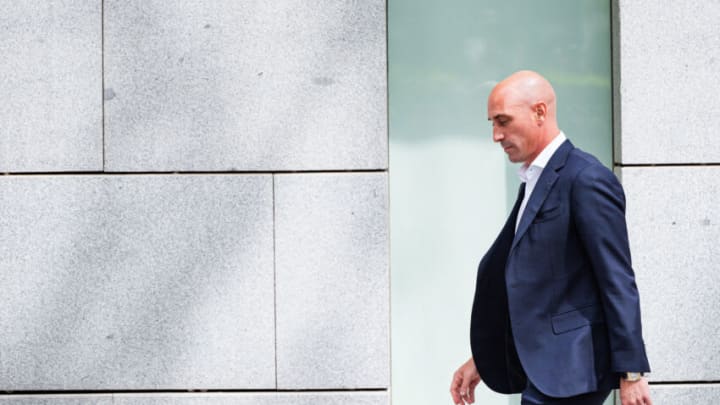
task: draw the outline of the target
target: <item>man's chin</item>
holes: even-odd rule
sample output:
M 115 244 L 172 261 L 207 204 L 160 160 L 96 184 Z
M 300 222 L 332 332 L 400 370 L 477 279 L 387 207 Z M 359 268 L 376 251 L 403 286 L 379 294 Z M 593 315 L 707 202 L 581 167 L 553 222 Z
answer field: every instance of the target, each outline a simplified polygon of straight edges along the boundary
M 521 163 L 522 161 L 522 159 L 513 156 L 508 154 L 508 158 L 511 163 Z

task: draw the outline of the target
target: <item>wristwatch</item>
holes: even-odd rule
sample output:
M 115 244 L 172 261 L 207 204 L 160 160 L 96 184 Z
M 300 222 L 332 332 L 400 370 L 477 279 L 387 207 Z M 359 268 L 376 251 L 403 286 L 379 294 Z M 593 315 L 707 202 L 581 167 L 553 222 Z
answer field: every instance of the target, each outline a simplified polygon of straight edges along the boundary
M 643 373 L 639 372 L 624 372 L 626 373 L 622 373 L 622 378 L 626 380 L 626 381 L 633 382 L 638 381 L 643 377 Z

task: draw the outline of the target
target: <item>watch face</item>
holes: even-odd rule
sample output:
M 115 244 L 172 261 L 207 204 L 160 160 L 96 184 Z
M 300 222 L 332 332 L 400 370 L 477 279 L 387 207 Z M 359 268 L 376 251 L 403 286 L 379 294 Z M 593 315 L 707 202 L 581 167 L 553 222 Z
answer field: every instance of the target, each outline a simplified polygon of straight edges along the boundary
M 629 381 L 637 381 L 641 379 L 642 375 L 642 373 L 632 372 L 628 372 L 626 373 L 625 374 L 625 379 Z

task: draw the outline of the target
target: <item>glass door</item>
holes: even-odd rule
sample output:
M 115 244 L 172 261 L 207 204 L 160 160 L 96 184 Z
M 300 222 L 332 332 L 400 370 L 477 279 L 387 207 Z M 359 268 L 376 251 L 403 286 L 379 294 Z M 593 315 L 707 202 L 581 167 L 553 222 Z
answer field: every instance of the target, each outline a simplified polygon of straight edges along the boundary
M 532 0 L 456 0 L 451 2 L 436 0 L 388 0 L 388 5 L 392 311 L 392 392 L 394 405 L 427 405 L 450 404 L 449 387 L 452 372 L 469 357 L 469 322 L 477 264 L 499 231 L 514 200 L 519 182 L 514 165 L 509 164 L 502 150 L 491 141 L 491 128 L 486 116 L 486 99 L 495 82 L 520 69 L 537 70 L 551 81 L 557 91 L 560 126 L 575 145 L 596 155 L 609 167 L 612 162 L 611 68 L 610 2 L 606 0 L 558 0 L 543 2 Z M 519 398 L 496 395 L 480 384 L 477 404 L 519 404 Z

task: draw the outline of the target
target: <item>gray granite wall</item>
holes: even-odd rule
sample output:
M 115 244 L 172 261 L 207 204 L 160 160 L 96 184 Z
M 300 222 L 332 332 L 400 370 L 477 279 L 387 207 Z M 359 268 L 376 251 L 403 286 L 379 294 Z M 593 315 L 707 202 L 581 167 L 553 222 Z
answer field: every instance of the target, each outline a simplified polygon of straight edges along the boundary
M 389 404 L 389 285 L 386 72 L 386 16 L 384 0 L 243 1 L 227 0 L 0 0 L 0 174 L 0 338 L 0 404 L 256 404 Z
M 616 168 L 623 181 L 627 196 L 627 216 L 635 269 L 641 293 L 645 338 L 652 369 L 651 380 L 655 404 L 688 405 L 720 403 L 720 312 L 717 307 L 720 302 L 720 179 L 720 106 L 718 74 L 720 70 L 720 2 L 695 0 L 680 2 L 645 0 L 614 0 L 614 39 L 616 151 Z

